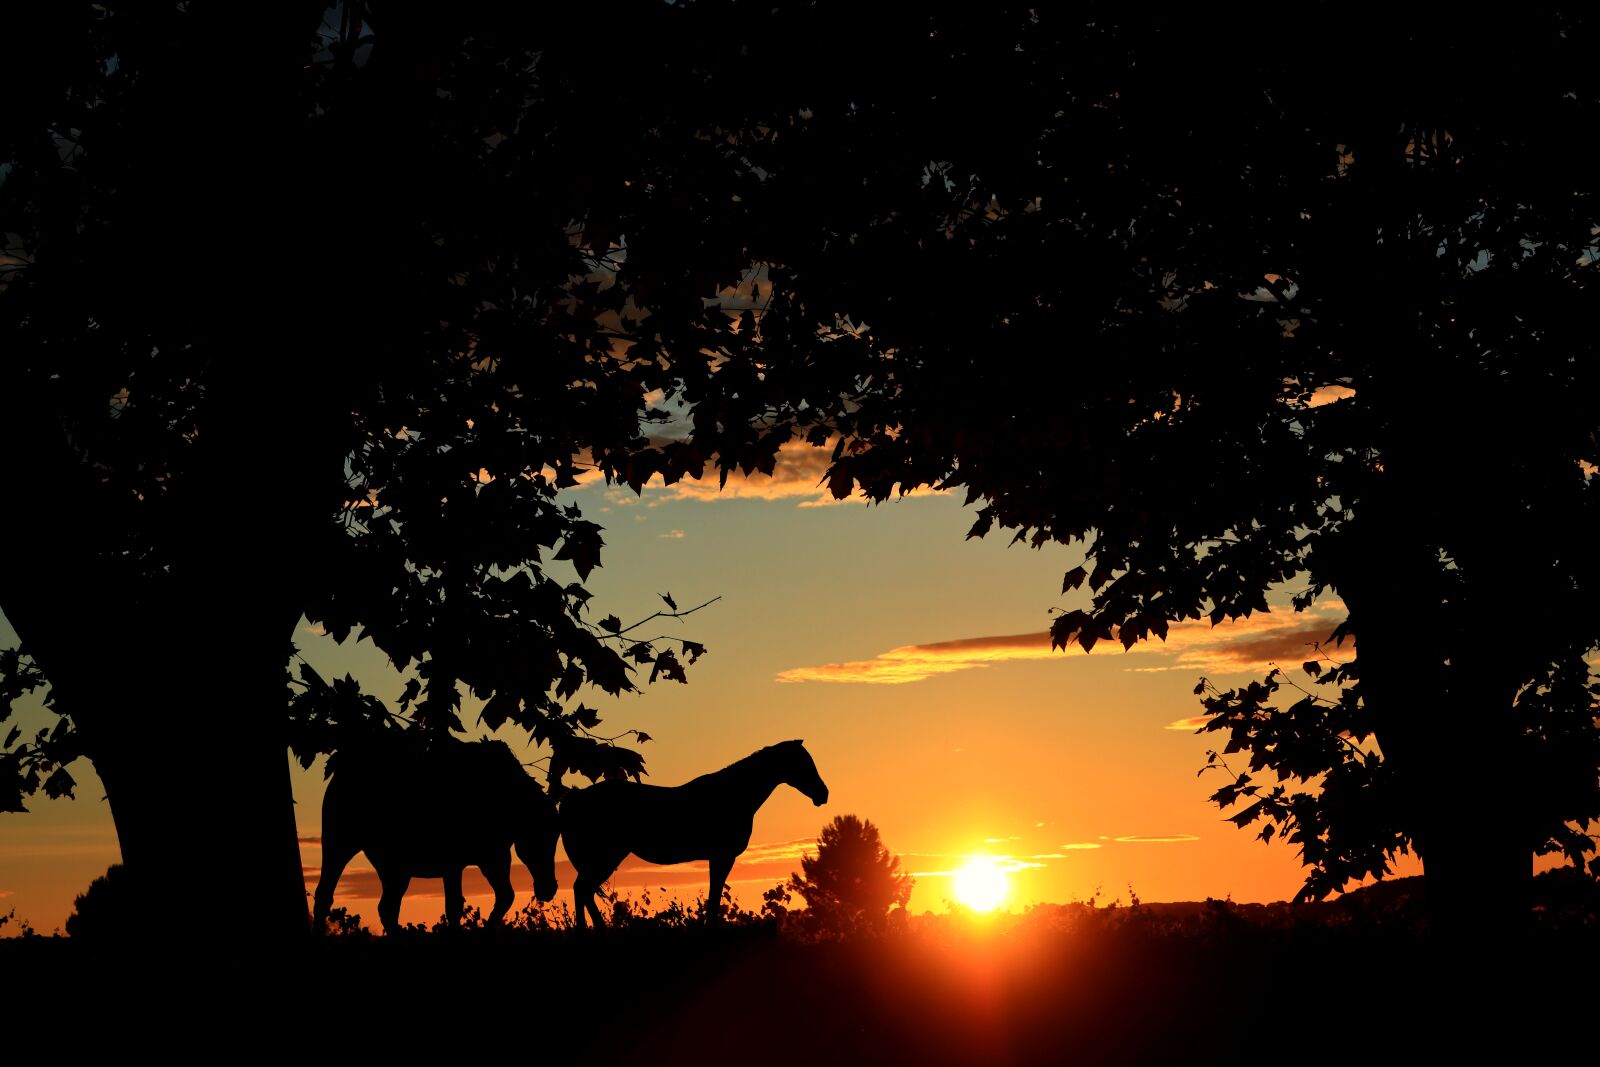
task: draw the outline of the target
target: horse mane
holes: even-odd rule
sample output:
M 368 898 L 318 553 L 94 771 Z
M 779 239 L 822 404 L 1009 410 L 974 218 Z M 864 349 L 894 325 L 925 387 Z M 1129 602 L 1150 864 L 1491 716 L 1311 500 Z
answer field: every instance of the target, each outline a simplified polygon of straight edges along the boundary
M 771 759 L 779 755 L 781 750 L 791 746 L 799 746 L 803 743 L 797 739 L 777 743 L 772 745 L 766 746 L 740 759 L 736 760 L 713 774 L 720 774 L 746 768 Z

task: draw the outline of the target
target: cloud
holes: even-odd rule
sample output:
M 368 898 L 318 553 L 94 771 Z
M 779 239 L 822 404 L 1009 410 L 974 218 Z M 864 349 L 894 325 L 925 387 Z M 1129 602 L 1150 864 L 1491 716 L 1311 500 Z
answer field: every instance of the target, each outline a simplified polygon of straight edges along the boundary
M 1179 843 L 1196 841 L 1200 840 L 1199 836 L 1187 834 L 1178 834 L 1174 835 L 1128 835 L 1116 837 L 1114 841 L 1122 843 Z
M 647 482 L 638 496 L 625 488 L 626 500 L 619 499 L 620 493 L 607 493 L 609 503 L 624 505 L 642 500 L 648 507 L 671 500 L 713 501 L 734 499 L 795 500 L 804 508 L 864 502 L 860 495 L 837 500 L 826 485 L 827 472 L 832 463 L 833 444 L 831 440 L 822 446 L 813 446 L 802 439 L 795 439 L 783 446 L 777 454 L 773 474 L 731 472 L 724 486 L 713 464 L 708 463 L 703 479 L 684 478 L 670 486 L 665 485 L 659 475 Z M 936 496 L 936 491 L 924 488 L 910 492 L 907 496 Z M 585 484 L 597 484 L 598 472 L 590 472 L 579 481 Z M 657 438 L 654 443 L 665 444 L 668 438 Z
M 1314 390 L 1307 402 L 1308 407 L 1319 407 L 1352 397 L 1356 395 L 1356 389 L 1345 385 L 1333 384 L 1321 386 Z
M 1209 713 L 1187 717 L 1172 721 L 1164 726 L 1165 730 L 1191 733 L 1203 727 L 1211 718 Z
M 1297 665 L 1313 655 L 1313 644 L 1327 642 L 1344 607 L 1335 601 L 1302 614 L 1259 613 L 1213 626 L 1206 619 L 1173 623 L 1165 640 L 1147 640 L 1135 644 L 1126 654 L 1161 657 L 1160 663 L 1133 670 L 1206 672 L 1218 674 L 1245 672 L 1264 673 L 1274 661 Z M 961 639 L 897 647 L 866 660 L 796 667 L 777 673 L 777 682 L 844 682 L 870 684 L 904 684 L 943 674 L 987 667 L 994 663 L 1021 660 L 1048 660 L 1085 654 L 1076 645 L 1063 652 L 1052 649 L 1048 631 Z M 1120 645 L 1112 644 L 1113 654 L 1122 653 Z
M 1059 848 L 1063 850 L 1091 850 L 1103 847 L 1099 842 L 1075 842 L 1060 845 Z
M 789 863 L 798 862 L 802 855 L 816 853 L 818 849 L 817 839 L 812 837 L 805 837 L 776 842 L 749 846 L 740 856 L 737 862 L 784 862 Z
M 335 900 L 375 900 L 381 896 L 382 888 L 377 872 L 359 858 L 344 869 L 335 891 Z M 406 892 L 406 897 L 443 897 L 443 878 L 413 878 Z M 463 874 L 463 891 L 466 896 L 493 896 L 493 891 L 477 867 L 468 867 Z M 520 898 L 532 893 L 532 876 L 520 862 L 512 862 L 511 878 L 513 887 Z M 557 861 L 556 876 L 564 889 L 571 887 L 575 873 L 569 862 Z M 320 877 L 320 868 L 305 866 L 303 872 L 308 888 L 314 888 Z
M 725 486 L 719 485 L 719 475 L 708 466 L 706 478 L 698 480 L 684 479 L 669 487 L 658 487 L 657 491 L 674 498 L 707 501 L 723 499 L 760 499 L 764 500 L 809 498 L 820 503 L 833 500 L 823 482 L 832 457 L 831 447 L 816 448 L 801 442 L 791 442 L 779 451 L 772 475 L 753 473 L 747 476 L 737 472 L 730 475 Z
M 1051 650 L 1049 633 L 1042 632 L 964 639 L 894 648 L 870 660 L 845 662 L 793 668 L 780 672 L 775 678 L 781 682 L 825 681 L 876 684 L 898 684 L 920 681 L 933 676 L 983 667 L 995 662 L 1030 659 L 1049 659 L 1061 654 Z
M 15 895 L 15 891 L 9 890 L 0 890 L 0 899 L 3 899 L 11 897 Z
M 903 863 L 908 860 L 938 858 L 951 858 L 969 860 L 981 858 L 992 862 L 995 868 L 1006 873 L 1015 873 L 1026 870 L 1041 869 L 1047 865 L 1035 860 L 1065 858 L 1049 854 L 1038 856 L 1018 857 L 1014 856 L 981 854 L 965 855 L 958 855 L 952 856 L 926 856 L 906 855 L 901 857 Z M 950 877 L 959 874 L 964 869 L 964 865 L 947 869 L 910 870 L 912 877 Z
M 658 539 L 681 540 L 685 538 L 685 532 L 681 529 L 673 529 L 656 535 Z

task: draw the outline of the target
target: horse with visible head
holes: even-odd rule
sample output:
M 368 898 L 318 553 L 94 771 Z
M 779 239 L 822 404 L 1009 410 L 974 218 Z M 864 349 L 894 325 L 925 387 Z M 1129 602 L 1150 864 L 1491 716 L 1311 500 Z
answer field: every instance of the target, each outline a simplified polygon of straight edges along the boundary
M 315 895 L 314 931 L 322 931 L 341 872 L 357 852 L 365 852 L 383 884 L 378 914 L 386 933 L 398 929 L 400 901 L 412 877 L 441 877 L 445 880 L 446 916 L 451 924 L 458 922 L 463 909 L 462 874 L 466 866 L 478 866 L 496 893 L 489 924 L 499 923 L 515 898 L 510 877 L 512 847 L 533 875 L 537 899 L 547 902 L 557 891 L 553 857 L 559 832 L 555 805 L 502 741 L 487 740 L 473 743 L 447 739 L 424 743 L 406 739 L 363 750 L 337 753 L 330 765 L 331 777 L 323 802 L 322 867 Z
M 734 860 L 749 844 L 755 813 L 779 784 L 789 784 L 820 806 L 828 800 L 828 789 L 801 741 L 794 740 L 767 747 L 723 769 L 675 787 L 661 787 L 622 780 L 609 780 L 567 793 L 560 804 L 560 821 L 566 851 L 577 872 L 573 889 L 579 928 L 586 926 L 586 910 L 598 926 L 603 924 L 593 895 L 631 852 L 650 863 L 669 864 L 704 859 L 710 861 L 709 920 L 720 920 L 721 896 Z

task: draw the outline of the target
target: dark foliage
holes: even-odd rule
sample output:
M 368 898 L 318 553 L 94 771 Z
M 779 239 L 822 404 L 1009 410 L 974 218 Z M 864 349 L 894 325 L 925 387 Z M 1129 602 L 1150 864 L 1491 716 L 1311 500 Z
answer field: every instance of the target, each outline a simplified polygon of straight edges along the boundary
M 1339 604 L 1345 621 L 1307 640 L 1304 692 L 1283 691 L 1284 672 L 1242 689 L 1201 688 L 1224 754 L 1245 754 L 1213 798 L 1240 824 L 1300 848 L 1311 898 L 1388 869 L 1398 852 L 1420 851 L 1437 886 L 1429 901 L 1466 917 L 1487 898 L 1519 912 L 1535 852 L 1594 864 L 1600 764 L 1592 654 L 1600 643 L 1597 570 L 1600 361 L 1593 359 L 1597 145 L 1579 134 L 1600 114 L 1600 94 L 1582 71 L 1600 42 L 1600 22 L 1578 5 L 1549 6 L 1508 23 L 1397 12 L 1379 32 L 1335 6 L 1308 4 L 1274 15 L 1267 47 L 1258 13 L 1197 7 L 1155 13 L 1100 5 L 988 8 L 981 28 L 930 12 L 852 17 L 853 34 L 896 58 L 841 78 L 766 56 L 793 109 L 726 133 L 768 174 L 751 209 L 752 248 L 768 264 L 759 318 L 708 384 L 737 417 L 697 431 L 722 457 L 757 458 L 777 445 L 731 439 L 749 425 L 832 448 L 831 490 L 880 500 L 926 485 L 962 491 L 978 508 L 973 537 L 1002 528 L 1028 544 L 1085 542 L 1085 563 L 1065 574 L 1061 592 L 1090 594 L 1054 620 L 1057 646 L 1161 639 L 1175 620 L 1239 620 L 1291 596 L 1294 609 Z M 837 9 L 778 7 L 783 49 L 825 55 Z
M 162 818 L 164 782 L 176 774 L 206 795 L 192 828 L 204 840 L 235 839 L 217 875 L 252 896 L 249 910 L 288 917 L 302 907 L 282 753 L 289 640 L 302 614 L 340 641 L 371 639 L 409 679 L 400 711 L 429 731 L 460 730 L 463 692 L 481 699 L 484 726 L 515 725 L 552 751 L 551 776 L 639 777 L 643 757 L 595 732 L 599 715 L 573 700 L 588 684 L 614 695 L 660 679 L 682 682 L 704 646 L 591 611 L 583 581 L 601 561 L 602 531 L 562 494 L 587 470 L 632 482 L 700 474 L 706 457 L 686 443 L 658 448 L 649 434 L 668 414 L 653 402 L 708 374 L 729 318 L 700 299 L 740 280 L 742 239 L 710 221 L 704 196 L 729 204 L 727 153 L 700 133 L 713 121 L 700 97 L 713 40 L 691 54 L 647 65 L 668 33 L 696 37 L 707 18 L 659 4 L 620 22 L 598 8 L 537 14 L 453 6 L 8 4 L 0 36 L 14 44 L 13 90 L 0 121 L 0 415 L 16 442 L 0 462 L 19 515 L 0 598 L 24 645 L 0 663 L 0 711 L 48 675 L 56 726 L 28 740 L 11 731 L 0 767 L 0 808 L 18 811 L 29 793 L 71 794 L 70 760 L 87 754 L 104 782 L 129 870 L 154 877 L 183 863 Z M 302 669 L 286 737 L 303 761 L 390 717 L 348 679 L 327 683 Z M 620 74 L 596 80 L 586 52 L 565 43 L 605 37 Z
M 801 897 L 807 905 L 801 917 L 806 928 L 815 934 L 839 936 L 864 931 L 885 929 L 892 917 L 902 917 L 915 880 L 900 871 L 900 861 L 883 846 L 877 826 L 853 815 L 838 816 L 821 831 L 816 854 L 801 857 L 802 872 L 792 874 L 786 888 Z
M 346 4 L 330 26 L 320 5 L 9 5 L 15 91 L 0 114 L 0 419 L 24 445 L 3 456 L 19 565 L 0 571 L 0 599 L 29 656 L 0 663 L 0 696 L 49 676 L 64 732 L 6 744 L 3 808 L 31 789 L 70 792 L 63 761 L 86 752 L 104 779 L 130 866 L 170 868 L 153 768 L 197 778 L 242 844 L 233 877 L 299 902 L 282 764 L 285 647 L 302 612 L 340 640 L 369 638 L 412 677 L 409 713 L 432 730 L 457 726 L 463 689 L 554 751 L 553 773 L 637 776 L 638 754 L 592 736 L 594 712 L 569 704 L 585 684 L 624 693 L 645 676 L 681 681 L 698 644 L 640 641 L 613 616 L 594 619 L 582 581 L 601 560 L 602 531 L 558 496 L 588 465 L 625 484 L 771 469 L 784 445 L 832 446 L 832 491 L 880 500 L 922 485 L 961 489 L 979 509 L 972 533 L 1088 545 L 1062 587 L 1092 594 L 1054 622 L 1057 644 L 1160 639 L 1173 621 L 1248 617 L 1277 590 L 1346 609 L 1303 699 L 1280 700 L 1283 676 L 1207 695 L 1212 729 L 1249 760 L 1214 797 L 1241 822 L 1298 845 L 1318 897 L 1414 848 L 1463 921 L 1478 883 L 1508 907 L 1525 897 L 1533 852 L 1592 862 L 1600 798 L 1591 654 L 1598 644 L 1593 307 L 1596 146 L 1595 17 L 1576 5 L 1481 21 L 1393 11 L 1381 31 L 1329 4 L 1274 11 L 1265 48 L 1259 12 L 991 5 L 983 17 L 828 3 L 507 6 Z M 301 754 L 336 744 L 327 722 L 381 720 L 357 693 L 305 679 Z M 132 709 L 157 700 L 180 729 L 156 728 Z M 237 754 L 229 774 L 207 774 L 215 751 Z
M 94 879 L 84 893 L 76 897 L 73 912 L 66 920 L 65 931 L 69 937 L 101 942 L 129 939 L 133 935 L 139 922 L 151 922 L 153 916 L 145 912 L 130 883 L 126 869 L 122 864 L 112 864 L 105 874 Z

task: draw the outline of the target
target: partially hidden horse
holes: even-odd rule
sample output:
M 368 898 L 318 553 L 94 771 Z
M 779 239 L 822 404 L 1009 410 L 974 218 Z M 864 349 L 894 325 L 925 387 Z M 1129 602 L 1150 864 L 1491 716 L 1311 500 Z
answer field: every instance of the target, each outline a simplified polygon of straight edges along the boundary
M 586 911 L 598 927 L 604 925 L 593 895 L 630 853 L 657 865 L 708 859 L 710 866 L 708 921 L 720 920 L 721 897 L 734 860 L 749 845 L 755 813 L 779 784 L 791 785 L 819 806 L 828 800 L 828 789 L 801 740 L 792 740 L 764 748 L 724 768 L 676 787 L 662 787 L 621 780 L 607 780 L 565 794 L 560 805 L 560 822 L 567 855 L 576 870 L 573 891 L 579 929 L 586 925 Z
M 391 740 L 370 748 L 335 753 L 323 804 L 322 867 L 315 895 L 314 931 L 322 932 L 341 873 L 357 852 L 365 852 L 383 886 L 377 912 L 386 933 L 398 930 L 400 901 L 413 877 L 442 877 L 445 882 L 445 916 L 453 926 L 463 912 L 462 874 L 466 866 L 478 866 L 496 893 L 488 923 L 498 925 L 515 898 L 510 876 L 512 847 L 534 877 L 535 894 L 541 902 L 550 900 L 557 890 L 554 857 L 559 831 L 555 804 L 503 741 L 464 742 L 447 738 L 433 741 Z

